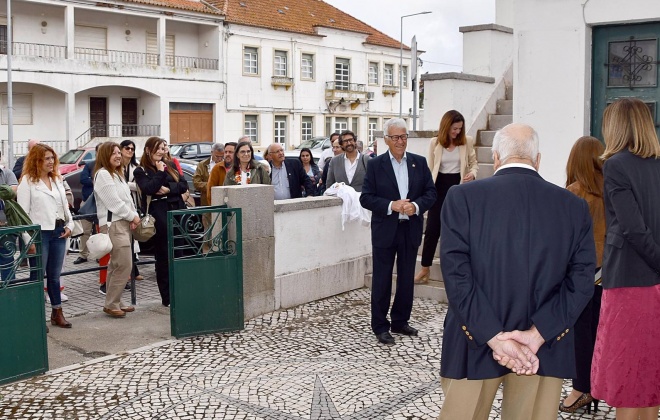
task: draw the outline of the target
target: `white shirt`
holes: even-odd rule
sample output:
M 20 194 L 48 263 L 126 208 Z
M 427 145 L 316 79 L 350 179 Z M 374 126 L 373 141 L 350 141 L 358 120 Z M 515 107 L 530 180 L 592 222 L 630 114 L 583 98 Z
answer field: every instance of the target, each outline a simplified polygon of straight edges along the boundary
M 443 151 L 440 165 L 439 172 L 443 174 L 456 174 L 460 173 L 460 156 L 458 147 L 454 147 L 453 151 L 449 151 L 446 149 Z
M 351 183 L 355 174 L 357 167 L 359 161 L 361 156 L 359 152 L 358 151 L 356 159 L 352 162 L 351 162 L 349 158 L 344 153 L 344 162 L 345 170 L 349 184 Z
M 532 166 L 527 164 L 519 163 L 509 163 L 511 164 L 506 164 L 499 167 L 495 172 L 496 173 L 503 169 L 508 168 L 514 168 L 512 167 L 529 169 L 535 171 L 537 170 Z

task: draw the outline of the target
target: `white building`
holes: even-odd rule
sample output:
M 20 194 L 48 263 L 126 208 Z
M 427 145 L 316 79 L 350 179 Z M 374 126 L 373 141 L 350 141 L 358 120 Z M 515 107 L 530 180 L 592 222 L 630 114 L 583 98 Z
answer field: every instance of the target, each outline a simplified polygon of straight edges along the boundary
M 289 147 L 314 136 L 326 135 L 336 130 L 351 129 L 363 138 L 381 128 L 384 120 L 399 114 L 399 42 L 319 0 L 291 0 L 288 6 L 268 0 L 168 0 L 132 1 L 50 0 L 38 1 L 12 0 L 12 65 L 15 153 L 23 155 L 27 138 L 37 138 L 55 145 L 59 151 L 85 144 L 92 139 L 161 136 L 174 143 L 186 141 L 233 141 L 247 133 L 259 147 L 278 141 Z M 7 30 L 6 1 L 0 0 L 0 69 L 7 69 Z M 0 138 L 5 153 L 7 137 L 7 70 L 0 72 L 2 103 Z M 410 85 L 410 50 L 405 47 L 403 68 L 404 114 L 413 106 Z

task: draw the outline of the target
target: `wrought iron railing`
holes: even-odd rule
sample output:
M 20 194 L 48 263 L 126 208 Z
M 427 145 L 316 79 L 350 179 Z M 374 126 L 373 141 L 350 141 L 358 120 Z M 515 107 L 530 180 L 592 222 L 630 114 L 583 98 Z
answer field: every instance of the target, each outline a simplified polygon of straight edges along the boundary
M 82 134 L 76 138 L 75 143 L 77 147 L 82 147 L 90 141 L 97 137 L 108 137 L 112 138 L 129 137 L 141 137 L 160 136 L 160 125 L 154 124 L 150 125 L 140 124 L 142 125 L 132 124 L 105 124 L 103 125 L 95 125 L 91 127 Z
M 349 83 L 345 82 L 337 81 L 330 81 L 326 83 L 325 90 L 342 90 L 347 91 L 366 92 L 366 84 Z
M 53 148 L 58 155 L 60 155 L 70 149 L 69 142 L 68 140 L 41 140 L 40 143 L 45 144 Z M 13 152 L 15 157 L 26 155 L 28 150 L 27 145 L 27 139 L 21 139 L 20 141 L 14 140 L 13 143 Z M 7 139 L 0 139 L 0 149 L 4 158 L 8 156 L 9 145 Z
M 46 57 L 44 58 L 66 58 L 66 47 L 64 46 L 32 43 L 17 42 L 13 42 L 12 55 L 17 56 Z M 0 54 L 7 54 L 7 41 L 0 41 Z

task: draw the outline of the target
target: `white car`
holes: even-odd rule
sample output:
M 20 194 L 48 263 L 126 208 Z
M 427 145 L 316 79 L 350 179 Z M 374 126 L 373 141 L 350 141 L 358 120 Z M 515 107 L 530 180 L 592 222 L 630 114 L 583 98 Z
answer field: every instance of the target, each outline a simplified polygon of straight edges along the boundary
M 285 150 L 285 157 L 290 158 L 298 158 L 302 148 L 309 148 L 312 152 L 313 158 L 317 163 L 321 155 L 322 151 L 332 146 L 328 137 L 314 137 L 304 141 L 298 146 L 297 146 L 292 150 Z

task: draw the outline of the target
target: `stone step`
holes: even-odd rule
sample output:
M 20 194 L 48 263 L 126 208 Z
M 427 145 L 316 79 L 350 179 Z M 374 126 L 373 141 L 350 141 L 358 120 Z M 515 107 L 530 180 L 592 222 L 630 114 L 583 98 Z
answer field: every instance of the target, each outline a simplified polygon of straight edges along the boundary
M 483 179 L 492 176 L 494 172 L 493 165 L 492 163 L 480 163 L 478 164 L 479 168 L 478 175 L 477 174 L 477 179 Z
M 513 115 L 513 100 L 511 99 L 502 99 L 497 101 L 496 112 L 496 114 L 501 115 Z
M 478 136 L 477 145 L 490 147 L 493 143 L 493 141 L 496 131 L 486 130 L 480 130 Z
M 505 89 L 505 96 L 507 100 L 513 100 L 514 98 L 514 90 L 513 85 L 507 85 Z
M 441 273 L 440 262 L 439 257 L 437 257 L 432 261 L 432 265 L 430 267 L 430 280 L 439 281 L 443 281 L 442 272 Z M 416 260 L 415 273 L 422 269 L 421 260 L 421 255 L 418 255 Z M 396 264 L 393 270 L 395 274 L 397 273 Z
M 489 115 L 488 120 L 488 130 L 498 130 L 509 124 L 513 122 L 513 115 Z
M 491 147 L 476 146 L 475 149 L 478 163 L 493 163 L 493 161 Z
M 434 281 L 432 280 L 427 283 L 415 285 L 414 290 L 414 297 L 430 299 L 442 303 L 448 303 L 444 283 L 441 281 Z M 372 281 L 372 275 L 370 274 L 365 275 L 365 286 L 371 289 Z M 394 295 L 396 288 L 396 276 L 394 273 L 393 278 L 392 291 Z

